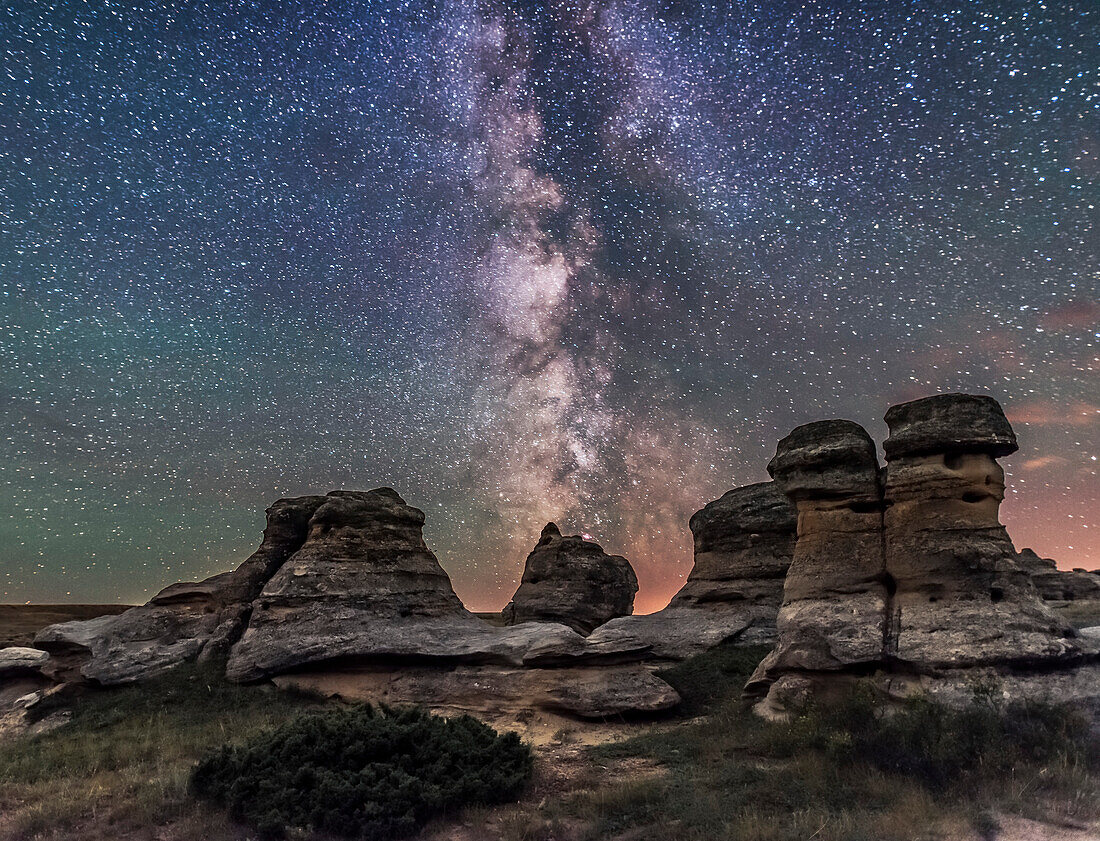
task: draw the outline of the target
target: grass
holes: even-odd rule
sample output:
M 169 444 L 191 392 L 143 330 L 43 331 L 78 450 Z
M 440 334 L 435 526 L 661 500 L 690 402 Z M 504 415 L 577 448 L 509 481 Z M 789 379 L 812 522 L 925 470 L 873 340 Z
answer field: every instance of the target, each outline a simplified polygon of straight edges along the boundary
M 713 651 L 662 673 L 684 696 L 689 711 L 707 716 L 592 749 L 594 760 L 611 763 L 633 757 L 655 761 L 664 773 L 583 794 L 563 806 L 564 812 L 588 823 L 590 839 L 608 838 L 634 830 L 655 841 L 782 841 L 811 838 L 823 841 L 909 841 L 968 831 L 984 839 L 997 837 L 997 813 L 1017 813 L 1040 819 L 1091 819 L 1100 805 L 1100 751 L 1088 732 L 1088 722 L 1066 708 L 1038 704 L 1001 707 L 980 691 L 969 708 L 953 712 L 922 698 L 891 712 L 866 689 L 827 709 L 807 709 L 787 723 L 764 723 L 742 707 L 737 697 L 760 652 L 733 649 Z
M 199 757 L 224 744 L 246 738 L 313 707 L 317 702 L 304 696 L 230 684 L 212 667 L 183 667 L 145 684 L 89 694 L 73 702 L 70 722 L 40 735 L 0 743 L 0 837 L 114 839 L 129 831 L 192 817 L 197 807 L 188 793 L 188 776 Z M 221 820 L 213 815 L 202 815 L 202 825 Z M 229 828 L 222 837 L 233 837 Z
M 461 819 L 475 837 L 503 841 L 581 841 L 639 838 L 655 841 L 861 841 L 915 841 L 945 837 L 996 839 L 1001 817 L 1014 814 L 1046 821 L 1082 822 L 1095 819 L 1100 808 L 1097 748 L 1073 711 L 1049 706 L 1003 707 L 979 691 L 971 708 L 953 713 L 921 699 L 892 715 L 870 694 L 857 692 L 829 709 L 808 708 L 786 724 L 764 723 L 740 705 L 740 689 L 765 649 L 719 648 L 661 672 L 685 699 L 679 719 L 631 728 L 631 738 L 583 749 L 564 727 L 557 742 L 571 765 L 562 783 L 552 753 L 537 761 L 532 792 L 517 805 L 470 808 Z M 0 744 L 0 838 L 39 839 L 244 839 L 254 837 L 188 795 L 188 776 L 199 758 L 227 743 L 238 744 L 319 706 L 312 698 L 228 684 L 215 672 L 191 667 L 137 687 L 92 694 L 73 703 L 71 722 L 44 735 Z M 446 820 L 429 828 L 428 838 L 452 838 L 450 824 Z

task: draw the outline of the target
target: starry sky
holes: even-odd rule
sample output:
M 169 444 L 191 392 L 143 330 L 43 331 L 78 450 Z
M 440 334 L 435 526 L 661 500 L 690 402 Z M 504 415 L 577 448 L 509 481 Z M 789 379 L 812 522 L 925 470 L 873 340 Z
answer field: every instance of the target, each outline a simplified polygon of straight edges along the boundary
M 1011 488 L 1001 513 L 1015 541 L 1067 566 L 1100 567 L 1100 246 L 1093 226 L 1100 194 L 1100 9 L 1093 2 L 688 2 L 684 0 L 348 0 L 144 2 L 13 0 L 0 14 L 0 601 L 140 602 L 170 583 L 230 569 L 258 544 L 264 507 L 279 496 L 390 485 L 427 514 L 426 537 L 469 607 L 494 610 L 506 603 L 545 521 L 588 534 L 631 560 L 640 577 L 639 610 L 659 609 L 691 570 L 690 514 L 731 487 L 762 480 L 776 441 L 797 424 L 836 416 L 860 421 L 881 442 L 888 405 L 942 391 L 989 393 L 1004 404 L 1022 448 L 1004 462 Z

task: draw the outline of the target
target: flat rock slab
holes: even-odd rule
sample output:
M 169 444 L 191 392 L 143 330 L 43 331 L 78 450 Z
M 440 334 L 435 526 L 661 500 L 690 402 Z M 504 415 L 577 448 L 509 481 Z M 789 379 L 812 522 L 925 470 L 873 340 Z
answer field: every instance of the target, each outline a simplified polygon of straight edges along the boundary
M 584 638 L 566 626 L 552 623 L 530 623 L 513 627 L 497 627 L 471 614 L 433 617 L 378 617 L 371 611 L 338 604 L 330 608 L 320 602 L 279 620 L 273 619 L 255 631 L 251 627 L 234 649 L 227 668 L 228 679 L 240 682 L 254 681 L 312 664 L 333 663 L 363 663 L 402 660 L 412 662 L 428 660 L 520 666 L 556 662 L 573 656 L 585 646 Z M 277 634 L 264 633 L 263 628 L 277 628 Z
M 7 647 L 0 650 L 0 678 L 21 674 L 37 672 L 49 662 L 49 653 L 39 649 L 26 647 Z
M 631 714 L 653 714 L 670 710 L 680 703 L 680 697 L 672 687 L 640 666 L 534 669 L 463 665 L 454 668 L 422 667 L 385 668 L 365 667 L 328 671 L 312 671 L 278 676 L 273 680 L 276 685 L 349 700 L 391 704 L 413 704 L 477 714 L 521 713 L 525 710 L 546 710 L 591 719 L 598 719 Z

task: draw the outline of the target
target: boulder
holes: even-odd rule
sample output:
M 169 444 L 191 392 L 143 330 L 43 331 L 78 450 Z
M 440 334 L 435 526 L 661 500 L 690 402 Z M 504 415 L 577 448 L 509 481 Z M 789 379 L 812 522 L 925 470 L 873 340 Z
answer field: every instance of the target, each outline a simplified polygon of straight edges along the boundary
M 48 653 L 39 649 L 24 647 L 7 647 L 0 650 L 0 680 L 15 676 L 41 673 L 42 668 L 48 663 L 49 657 Z
M 520 585 L 511 602 L 501 614 L 508 625 L 530 622 L 563 623 L 584 635 L 611 619 L 632 614 L 638 583 L 634 570 L 625 558 L 606 554 L 598 544 L 579 536 L 563 536 L 555 523 L 549 523 L 543 530 L 538 542 L 526 561 Z
M 186 662 L 224 658 L 231 644 L 241 635 L 253 603 L 267 579 L 304 543 L 310 517 L 327 497 L 311 496 L 279 500 L 267 509 L 267 524 L 260 547 L 233 572 L 218 574 L 201 582 L 173 584 L 160 592 L 148 603 L 116 615 L 67 622 L 47 627 L 36 636 L 34 645 L 52 654 L 51 670 L 59 679 L 68 680 L 78 676 L 107 686 L 148 678 Z
M 778 444 L 776 454 L 767 469 L 798 510 L 797 536 L 793 558 L 784 583 L 783 600 L 777 617 L 777 645 L 763 660 L 745 688 L 748 698 L 759 699 L 784 675 L 863 669 L 881 661 L 888 592 L 882 543 L 882 496 L 875 444 L 864 429 L 851 421 L 827 420 L 798 427 Z
M 995 459 L 1016 450 L 1014 434 L 998 403 L 992 398 L 949 393 L 892 407 L 884 416 L 891 431 L 884 448 L 887 454 L 884 527 L 886 566 L 896 590 L 892 598 L 886 656 L 917 671 L 999 664 L 1036 665 L 1081 655 L 1072 630 L 1044 604 L 1029 575 L 1018 563 L 1016 551 L 998 516 L 1005 489 L 1003 471 Z

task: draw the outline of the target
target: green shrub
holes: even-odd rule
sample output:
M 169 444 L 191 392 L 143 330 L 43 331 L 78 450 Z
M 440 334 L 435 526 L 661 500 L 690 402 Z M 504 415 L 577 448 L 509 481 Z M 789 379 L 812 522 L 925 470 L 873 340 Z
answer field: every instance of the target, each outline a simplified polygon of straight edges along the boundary
M 867 762 L 882 770 L 901 774 L 937 791 L 970 783 L 991 782 L 1024 768 L 1066 763 L 1094 769 L 1100 766 L 1100 752 L 1086 716 L 1068 706 L 1031 701 L 999 702 L 989 691 L 977 690 L 968 705 L 956 710 L 919 695 L 898 706 L 887 705 L 868 688 L 854 691 L 844 699 L 804 710 L 778 739 L 789 740 L 788 748 L 817 747 L 838 760 Z
M 228 808 L 231 817 L 251 825 L 265 835 L 278 838 L 291 829 L 306 829 L 365 839 L 392 839 L 413 833 L 430 818 L 467 805 L 502 803 L 516 798 L 531 775 L 532 754 L 515 733 L 500 734 L 467 715 L 447 720 L 416 709 L 396 711 L 364 705 L 301 717 L 238 746 L 228 746 L 201 761 L 193 772 L 191 783 L 193 792 Z

